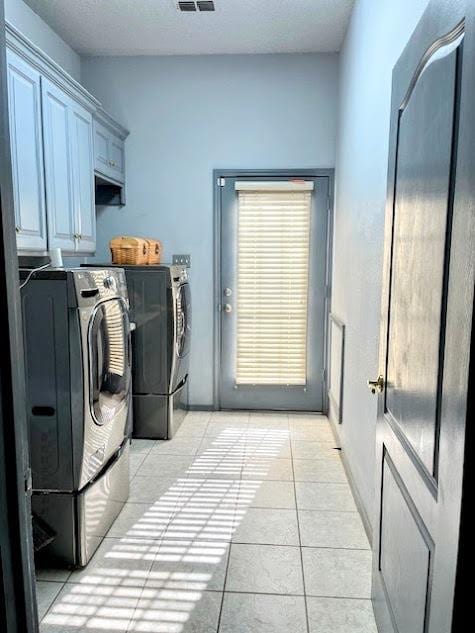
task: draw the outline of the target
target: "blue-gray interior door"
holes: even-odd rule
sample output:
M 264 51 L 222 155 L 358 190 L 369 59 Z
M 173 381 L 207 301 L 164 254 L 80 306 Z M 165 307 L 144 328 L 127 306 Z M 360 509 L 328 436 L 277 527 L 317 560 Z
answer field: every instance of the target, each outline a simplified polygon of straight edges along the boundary
M 225 409 L 283 410 L 322 411 L 324 406 L 324 366 L 327 272 L 327 237 L 330 185 L 328 176 L 315 177 L 303 175 L 253 176 L 243 175 L 221 179 L 220 196 L 221 225 L 220 230 L 220 302 L 221 338 L 219 384 L 219 405 Z M 239 218 L 237 182 L 288 182 L 299 178 L 314 184 L 311 192 L 308 279 L 307 326 L 306 345 L 307 351 L 305 384 L 300 385 L 270 384 L 238 384 L 236 378 L 236 366 L 238 319 L 237 277 L 238 273 L 238 226 Z
M 474 283 L 473 147 L 474 131 L 473 109 L 475 48 L 473 18 L 464 31 L 465 2 L 432 1 L 393 72 L 393 85 L 386 224 L 385 282 L 383 295 L 379 393 L 378 402 L 376 495 L 373 549 L 373 599 L 380 633 L 450 633 L 456 582 L 463 480 Z

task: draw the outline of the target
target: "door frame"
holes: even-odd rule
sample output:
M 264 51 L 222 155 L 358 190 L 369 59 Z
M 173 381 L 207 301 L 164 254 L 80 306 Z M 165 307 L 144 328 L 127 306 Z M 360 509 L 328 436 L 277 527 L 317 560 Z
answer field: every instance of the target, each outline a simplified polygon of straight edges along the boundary
M 0 517 L 0 627 L 7 633 L 39 633 L 37 610 L 31 517 L 29 461 L 29 447 L 26 414 L 22 327 L 15 229 L 7 99 L 6 64 L 6 54 L 3 0 L 0 0 L 0 253 L 0 330 L 2 334 L 2 352 L 0 356 L 0 506 L 2 510 Z
M 334 184 L 335 169 L 331 168 L 308 168 L 294 169 L 213 169 L 213 206 L 214 210 L 213 227 L 213 378 L 213 397 L 212 408 L 217 411 L 221 409 L 220 395 L 221 385 L 221 349 L 222 327 L 220 306 L 222 302 L 220 286 L 221 282 L 221 234 L 222 222 L 221 187 L 220 182 L 221 178 L 267 178 L 278 177 L 301 178 L 311 178 L 324 177 L 328 178 L 329 200 L 327 211 L 327 234 L 325 284 L 326 289 L 324 329 L 323 338 L 324 360 L 323 395 L 323 413 L 328 413 L 328 395 L 327 391 L 328 373 L 328 335 L 332 288 L 332 256 L 333 234 Z
M 386 379 L 387 338 L 391 292 L 391 262 L 392 258 L 393 212 L 396 189 L 396 154 L 399 114 L 399 108 L 405 93 L 397 90 L 394 75 L 395 69 L 404 69 L 408 77 L 413 76 L 422 65 L 426 55 L 433 52 L 432 43 L 447 34 L 447 24 L 452 23 L 454 32 L 457 25 L 464 21 L 465 31 L 461 92 L 463 99 L 460 104 L 457 144 L 457 179 L 453 205 L 463 210 L 466 225 L 462 230 L 472 238 L 467 240 L 463 253 L 457 252 L 457 268 L 463 267 L 466 272 L 466 282 L 463 288 L 453 286 L 454 281 L 449 279 L 449 291 L 453 294 L 452 303 L 469 299 L 474 304 L 475 256 L 472 248 L 475 231 L 475 129 L 473 114 L 475 107 L 475 4 L 468 1 L 431 0 L 393 70 L 389 140 L 388 173 L 385 214 L 383 277 L 380 332 L 379 373 Z M 467 379 L 457 401 L 458 411 L 465 411 L 465 428 L 464 445 L 456 447 L 453 458 L 463 464 L 460 480 L 462 496 L 458 529 L 458 550 L 453 570 L 447 570 L 448 575 L 454 574 L 454 599 L 450 632 L 457 633 L 464 631 L 470 615 L 470 602 L 467 598 L 468 583 L 472 581 L 473 575 L 468 562 L 469 553 L 473 547 L 473 512 L 471 506 L 474 496 L 473 478 L 475 461 L 472 448 L 475 431 L 470 423 L 474 413 L 475 361 L 475 310 L 451 337 L 450 344 L 460 346 L 460 340 L 467 344 L 467 354 L 462 360 Z M 383 463 L 381 458 L 384 438 L 381 420 L 385 410 L 384 390 L 378 397 L 378 417 L 376 429 L 376 453 L 373 562 L 373 578 L 372 599 L 377 623 L 383 630 L 395 630 L 392 614 L 386 602 L 386 591 L 378 572 L 378 561 L 380 550 L 381 517 L 380 513 Z M 452 243 L 458 239 L 462 226 L 452 226 Z M 447 309 L 447 319 L 454 318 Z M 436 495 L 436 491 L 431 489 L 431 494 Z M 428 625 L 426 618 L 425 631 Z

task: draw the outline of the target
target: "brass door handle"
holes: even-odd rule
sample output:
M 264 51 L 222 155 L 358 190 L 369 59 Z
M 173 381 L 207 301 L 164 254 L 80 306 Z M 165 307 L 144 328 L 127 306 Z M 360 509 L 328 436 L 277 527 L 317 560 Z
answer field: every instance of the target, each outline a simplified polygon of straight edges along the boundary
M 379 375 L 377 379 L 375 380 L 368 380 L 367 383 L 368 387 L 371 391 L 373 394 L 382 393 L 384 389 L 385 383 L 385 381 L 383 375 Z

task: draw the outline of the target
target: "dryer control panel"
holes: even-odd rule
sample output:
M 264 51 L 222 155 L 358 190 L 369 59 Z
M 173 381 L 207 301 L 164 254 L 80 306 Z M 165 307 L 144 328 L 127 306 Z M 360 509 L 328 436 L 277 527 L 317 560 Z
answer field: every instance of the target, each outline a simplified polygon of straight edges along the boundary
M 74 271 L 74 278 L 78 308 L 91 306 L 100 301 L 117 297 L 121 297 L 128 303 L 127 286 L 123 269 L 118 268 L 110 269 L 90 268 L 92 269 L 82 268 Z
M 182 265 L 170 265 L 170 274 L 172 285 L 173 286 L 177 287 L 182 284 L 188 282 L 188 273 L 186 267 Z

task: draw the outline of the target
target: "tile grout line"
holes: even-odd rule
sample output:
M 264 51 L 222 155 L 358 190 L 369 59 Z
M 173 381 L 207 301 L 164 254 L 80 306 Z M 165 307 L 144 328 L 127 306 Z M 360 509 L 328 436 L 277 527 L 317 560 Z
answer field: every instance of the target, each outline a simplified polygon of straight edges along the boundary
M 67 583 L 66 581 L 61 582 L 60 580 L 60 582 L 56 583 L 61 585 L 60 587 L 51 601 L 41 619 L 39 622 L 40 626 L 42 621 L 46 618 L 58 597 Z M 49 582 L 47 581 L 40 581 L 43 582 Z
M 219 593 L 222 593 L 219 614 L 217 624 L 216 633 L 218 633 L 220 625 L 225 593 L 224 590 L 225 589 L 230 559 L 232 542 L 232 534 L 228 541 L 224 541 L 227 547 L 227 556 L 225 574 L 224 579 L 223 590 Z M 210 438 L 205 434 L 212 420 L 212 416 L 211 414 L 206 426 L 205 432 L 202 437 L 195 457 L 199 454 L 199 450 L 205 441 Z M 234 508 L 233 514 L 235 519 L 236 518 L 238 506 L 237 500 L 233 504 Z M 190 479 L 189 465 L 186 472 L 186 480 Z M 210 477 L 203 477 L 202 480 L 204 482 L 210 479 Z M 195 476 L 194 479 L 202 479 Z M 223 479 L 224 482 L 227 479 Z
M 134 608 L 133 613 L 127 624 L 127 631 L 129 631 L 134 619 L 135 614 L 137 611 L 145 590 L 148 579 L 159 554 L 159 551 L 157 551 L 150 564 L 145 581 L 140 590 L 136 605 Z M 176 501 L 175 502 L 174 509 L 162 532 L 162 536 L 156 540 L 159 548 L 163 543 L 166 538 L 166 534 L 173 520 L 178 514 L 178 505 L 184 492 L 185 491 L 181 490 Z M 186 469 L 186 474 L 185 481 L 187 481 L 189 477 L 189 465 Z M 175 481 L 183 477 L 174 477 Z M 201 446 L 204 435 L 199 444 Z M 205 431 L 208 427 L 209 421 L 208 422 Z M 156 501 L 151 504 L 155 505 Z
M 272 592 L 256 590 L 255 591 L 235 590 L 223 588 L 224 589 L 215 589 L 208 588 L 199 590 L 204 593 L 223 594 L 223 593 L 230 594 L 262 595 L 270 596 L 293 597 L 307 597 L 323 599 L 338 600 L 354 600 L 371 602 L 371 597 L 345 596 L 323 594 L 311 593 L 292 593 Z M 80 585 L 80 583 L 71 583 L 65 582 L 64 585 Z M 227 560 L 227 565 L 229 564 L 229 560 Z
M 305 574 L 303 560 L 303 552 L 301 539 L 301 535 L 299 515 L 298 507 L 297 492 L 295 478 L 294 466 L 293 451 L 293 443 L 291 438 L 290 427 L 290 422 L 289 424 L 289 436 L 290 444 L 291 462 L 293 478 L 295 502 L 296 508 L 296 515 L 299 544 L 300 561 L 301 567 L 302 578 L 304 598 L 304 602 L 305 614 L 307 633 L 310 633 L 310 624 L 308 610 L 305 579 Z
M 219 632 L 221 625 L 222 616 L 225 596 L 226 593 L 232 593 L 230 592 L 226 592 L 226 587 L 231 556 L 231 552 L 233 543 L 230 540 L 227 559 L 222 593 L 220 607 L 217 624 L 216 633 L 220 633 Z
M 218 619 L 217 624 L 216 633 L 218 633 L 221 627 L 221 623 L 227 582 L 228 580 L 228 574 L 231 557 L 231 554 L 233 542 L 234 526 L 233 527 L 233 532 L 230 537 L 229 547 L 224 578 L 223 590 L 222 594 L 220 607 Z M 239 493 L 235 502 L 235 521 L 237 521 L 237 517 L 238 503 Z M 242 482 L 243 464 L 241 459 L 240 478 L 236 481 Z M 248 412 L 248 424 L 250 419 L 250 415 Z M 238 487 L 238 493 L 240 488 L 240 484 Z
M 216 539 L 199 538 L 197 539 L 204 542 L 216 540 L 223 543 L 232 543 L 235 545 L 243 545 L 279 547 L 308 549 L 329 550 L 337 550 L 371 552 L 371 548 L 364 548 L 341 546 L 301 545 L 297 545 L 278 543 L 269 543 L 242 541 L 232 541 L 224 538 Z M 184 537 L 166 537 L 166 540 L 179 543 L 191 539 Z M 146 537 L 134 536 L 135 539 L 140 540 L 150 540 L 161 541 L 160 537 L 153 539 Z M 126 538 L 123 536 L 118 536 L 110 537 L 106 536 L 105 539 L 112 540 L 120 540 Z M 63 582 L 70 583 L 70 581 L 53 581 L 40 579 L 41 582 Z M 268 508 L 255 508 L 258 509 L 270 509 Z M 287 510 L 291 511 L 295 509 L 292 508 Z
M 336 513 L 353 514 L 359 514 L 357 510 L 336 510 L 313 508 L 300 508 L 301 511 L 308 512 Z M 287 509 L 291 510 L 296 508 L 294 507 L 272 506 L 261 506 L 257 505 L 255 506 L 248 506 L 253 508 L 270 509 L 283 510 Z M 287 480 L 274 480 L 264 479 L 263 483 L 271 482 L 276 483 L 319 483 L 317 482 L 304 482 L 298 481 L 294 482 Z M 200 481 L 205 481 L 210 479 L 221 480 L 217 477 L 196 477 L 194 474 L 194 478 Z M 136 501 L 132 500 L 125 503 L 130 504 L 147 504 L 147 501 Z M 237 477 L 233 481 L 253 482 L 253 479 L 241 479 Z M 228 479 L 222 477 L 221 481 L 232 480 L 232 478 Z M 140 477 L 148 478 L 153 476 L 144 475 Z

